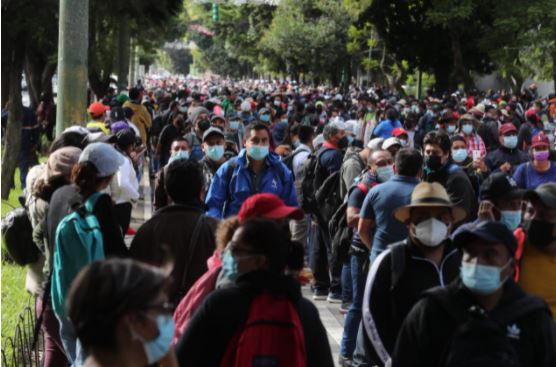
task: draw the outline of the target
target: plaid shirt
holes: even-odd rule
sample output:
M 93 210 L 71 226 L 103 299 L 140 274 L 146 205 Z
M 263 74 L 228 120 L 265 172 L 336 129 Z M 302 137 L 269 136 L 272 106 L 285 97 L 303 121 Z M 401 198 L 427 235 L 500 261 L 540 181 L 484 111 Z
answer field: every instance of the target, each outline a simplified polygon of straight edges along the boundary
M 469 157 L 473 158 L 473 151 L 480 151 L 480 156 L 482 160 L 486 155 L 486 148 L 484 143 L 482 139 L 478 134 L 474 133 L 470 134 L 472 135 L 466 136 L 464 134 L 460 134 L 465 140 L 468 147 L 468 153 Z

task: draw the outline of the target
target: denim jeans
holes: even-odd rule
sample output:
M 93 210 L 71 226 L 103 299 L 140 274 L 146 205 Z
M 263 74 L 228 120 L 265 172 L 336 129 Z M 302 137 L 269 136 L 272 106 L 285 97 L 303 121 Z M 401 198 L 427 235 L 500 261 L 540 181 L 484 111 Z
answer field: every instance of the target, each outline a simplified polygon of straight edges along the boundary
M 350 262 L 345 262 L 342 267 L 341 277 L 342 297 L 342 302 L 352 302 L 353 296 L 353 291 L 351 266 Z
M 366 256 L 359 256 L 351 255 L 351 262 L 352 298 L 352 303 L 346 316 L 344 323 L 344 329 L 340 349 L 340 355 L 347 357 L 352 357 L 356 344 L 356 339 L 359 326 L 361 324 L 362 312 L 362 304 L 364 293 L 366 275 L 363 271 L 363 266 L 366 260 Z
M 60 337 L 68 359 L 70 362 L 72 367 L 81 367 L 85 360 L 84 352 L 81 347 L 81 345 L 75 333 L 75 331 L 71 322 L 67 317 L 61 317 L 60 315 L 56 315 L 60 325 Z

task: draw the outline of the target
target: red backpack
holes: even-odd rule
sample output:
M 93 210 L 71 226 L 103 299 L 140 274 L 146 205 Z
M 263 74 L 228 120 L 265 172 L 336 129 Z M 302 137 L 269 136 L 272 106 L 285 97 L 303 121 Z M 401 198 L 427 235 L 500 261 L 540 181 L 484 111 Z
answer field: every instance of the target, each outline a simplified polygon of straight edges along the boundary
M 303 367 L 307 366 L 304 333 L 298 313 L 291 301 L 284 297 L 280 297 L 267 293 L 262 293 L 254 298 L 251 304 L 247 320 L 244 326 L 232 340 L 228 346 L 220 365 L 222 367 Z

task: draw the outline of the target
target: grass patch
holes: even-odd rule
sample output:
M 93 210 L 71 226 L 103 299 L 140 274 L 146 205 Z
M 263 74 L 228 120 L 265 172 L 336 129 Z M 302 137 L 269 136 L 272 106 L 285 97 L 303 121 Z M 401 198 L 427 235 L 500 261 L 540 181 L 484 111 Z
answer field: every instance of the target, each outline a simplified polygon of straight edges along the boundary
M 22 189 L 20 183 L 20 173 L 18 167 L 15 172 L 14 178 L 15 184 L 15 189 L 10 190 L 9 200 L 1 200 L 1 217 L 3 217 L 13 209 L 21 206 L 19 202 L 18 198 L 22 193 Z

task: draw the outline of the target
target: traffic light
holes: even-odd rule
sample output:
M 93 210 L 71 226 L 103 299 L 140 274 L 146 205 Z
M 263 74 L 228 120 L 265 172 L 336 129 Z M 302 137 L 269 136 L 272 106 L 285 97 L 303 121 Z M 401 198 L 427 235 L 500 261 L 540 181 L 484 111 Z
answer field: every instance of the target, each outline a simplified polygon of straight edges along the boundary
M 214 22 L 218 22 L 219 20 L 219 8 L 218 4 L 214 3 L 212 5 L 212 18 Z

